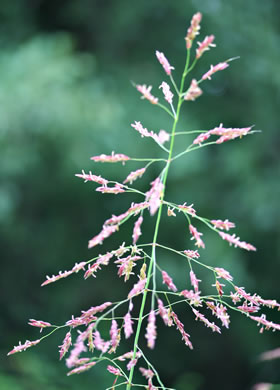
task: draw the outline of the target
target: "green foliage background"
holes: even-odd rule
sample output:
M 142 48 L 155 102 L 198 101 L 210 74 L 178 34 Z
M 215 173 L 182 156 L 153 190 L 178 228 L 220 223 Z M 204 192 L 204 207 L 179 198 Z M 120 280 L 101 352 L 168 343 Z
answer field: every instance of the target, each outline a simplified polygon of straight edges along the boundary
M 132 225 L 128 225 L 105 243 L 104 247 L 88 251 L 87 241 L 100 231 L 103 221 L 112 215 L 122 213 L 131 202 L 140 200 L 127 195 L 114 196 L 97 194 L 89 183 L 85 184 L 73 175 L 85 169 L 121 182 L 130 171 L 142 167 L 134 163 L 115 166 L 94 165 L 89 159 L 93 155 L 115 151 L 136 157 L 161 155 L 152 141 L 141 139 L 129 124 L 139 119 L 149 130 L 170 129 L 170 118 L 147 102 L 141 102 L 130 81 L 152 85 L 158 97 L 157 87 L 165 77 L 154 55 L 155 50 L 163 51 L 175 69 L 174 74 L 178 81 L 185 59 L 184 37 L 193 13 L 199 11 L 204 14 L 200 38 L 212 32 L 216 37 L 217 47 L 204 55 L 192 75 L 197 78 L 213 64 L 240 55 L 239 61 L 230 62 L 230 67 L 203 84 L 204 93 L 198 101 L 185 106 L 179 128 L 183 130 L 212 128 L 222 123 L 227 127 L 242 127 L 253 125 L 262 132 L 220 146 L 205 148 L 178 161 L 171 171 L 167 196 L 174 201 L 193 203 L 201 216 L 233 220 L 237 224 L 237 235 L 258 247 L 257 253 L 248 253 L 231 247 L 201 226 L 207 248 L 201 258 L 208 264 L 225 267 L 234 275 L 237 284 L 266 298 L 280 298 L 279 293 L 279 157 L 280 51 L 279 1 L 171 0 L 128 1 L 66 0 L 55 2 L 44 0 L 2 0 L 0 7 L 0 242 L 2 263 L 0 291 L 1 316 L 0 320 L 1 346 L 0 387 L 4 390 L 22 390 L 101 389 L 111 386 L 112 378 L 103 370 L 93 370 L 76 377 L 66 377 L 66 367 L 58 361 L 57 345 L 61 344 L 64 335 L 62 331 L 29 351 L 6 358 L 6 353 L 20 340 L 38 338 L 37 330 L 26 325 L 30 317 L 59 324 L 93 305 L 125 296 L 130 286 L 123 286 L 112 266 L 100 272 L 97 279 L 83 281 L 80 274 L 47 287 L 39 288 L 45 276 L 70 268 L 75 263 L 117 247 L 121 242 L 130 240 Z M 200 323 L 195 322 L 189 312 L 182 307 L 177 311 L 192 339 L 195 351 L 187 351 L 175 329 L 166 329 L 158 323 L 158 347 L 149 354 L 167 385 L 178 390 L 249 389 L 258 381 L 280 383 L 278 361 L 258 362 L 259 353 L 279 346 L 279 336 L 273 332 L 258 333 L 258 328 L 243 316 L 232 314 L 231 330 L 224 330 L 222 335 L 214 335 Z M 183 219 L 166 219 L 160 230 L 160 241 L 182 249 L 190 245 L 187 228 Z M 188 276 L 187 269 L 181 260 L 162 252 L 159 260 L 172 274 L 177 284 L 184 288 Z M 162 167 L 154 165 L 138 185 L 144 192 Z M 155 219 L 145 221 L 146 232 L 142 239 L 150 239 Z M 193 138 L 179 138 L 178 150 L 191 142 Z M 279 322 L 279 313 L 268 312 L 269 319 Z M 201 274 L 205 286 L 214 283 L 207 275 Z

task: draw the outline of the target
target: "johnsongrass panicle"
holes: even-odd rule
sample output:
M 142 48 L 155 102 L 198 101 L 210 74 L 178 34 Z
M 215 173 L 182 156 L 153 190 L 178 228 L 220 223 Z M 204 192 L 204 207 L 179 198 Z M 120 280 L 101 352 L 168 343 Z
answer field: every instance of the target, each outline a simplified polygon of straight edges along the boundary
M 164 54 L 158 51 L 156 51 L 156 55 L 158 60 L 162 66 L 167 75 L 169 76 L 171 75 L 171 71 L 174 70 L 174 67 L 170 66 L 170 65 Z
M 230 320 L 228 310 L 233 309 L 256 322 L 261 328 L 261 333 L 265 329 L 280 330 L 280 325 L 266 319 L 263 313 L 259 317 L 251 315 L 262 310 L 263 306 L 280 309 L 280 303 L 273 299 L 263 299 L 259 295 L 247 293 L 243 287 L 238 287 L 232 284 L 233 279 L 229 272 L 221 267 L 210 266 L 207 258 L 201 257 L 197 250 L 177 250 L 158 243 L 158 239 L 163 215 L 182 217 L 188 221 L 191 239 L 198 248 L 206 248 L 201 234 L 191 222 L 199 220 L 231 245 L 252 251 L 257 250 L 254 246 L 243 241 L 238 236 L 226 233 L 236 225 L 228 220 L 208 219 L 198 214 L 191 204 L 166 201 L 166 186 L 169 182 L 169 169 L 176 159 L 203 146 L 214 143 L 218 144 L 250 134 L 252 127 L 240 128 L 225 128 L 222 124 L 210 130 L 176 132 L 183 102 L 196 100 L 202 93 L 199 84 L 217 72 L 227 68 L 229 60 L 210 67 L 200 80 L 192 79 L 190 86 L 185 90 L 186 78 L 195 66 L 198 59 L 213 45 L 214 35 L 208 35 L 198 46 L 194 57 L 190 51 L 194 40 L 199 32 L 202 15 L 198 12 L 193 17 L 185 39 L 187 47 L 186 61 L 179 88 L 171 74 L 173 68 L 162 52 L 157 51 L 156 55 L 164 70 L 169 77 L 177 96 L 175 103 L 169 84 L 163 81 L 160 86 L 166 101 L 171 105 L 171 109 L 165 105 L 158 104 L 158 98 L 151 94 L 152 86 L 136 85 L 137 90 L 142 94 L 142 98 L 164 110 L 174 119 L 170 127 L 157 133 L 144 128 L 140 121 L 136 121 L 130 125 L 143 137 L 151 138 L 169 155 L 164 158 L 131 158 L 124 154 L 103 154 L 92 157 L 92 161 L 109 163 L 147 161 L 147 165 L 130 172 L 122 184 L 116 181 L 109 181 L 90 172 L 75 175 L 85 180 L 99 184 L 97 192 L 112 194 L 127 193 L 124 197 L 133 195 L 137 196 L 137 203 L 132 202 L 121 214 L 113 215 L 105 220 L 101 231 L 89 241 L 88 248 L 94 248 L 113 234 L 132 217 L 137 216 L 133 227 L 131 244 L 114 245 L 115 250 L 107 250 L 105 254 L 95 255 L 91 260 L 78 262 L 69 270 L 46 278 L 42 285 L 46 285 L 83 270 L 85 280 L 91 276 L 96 277 L 98 270 L 108 265 L 114 256 L 118 277 L 124 277 L 124 283 L 133 278 L 127 298 L 114 303 L 106 302 L 90 308 L 60 326 L 52 325 L 48 322 L 31 319 L 28 324 L 40 328 L 53 327 L 51 331 L 40 339 L 15 346 L 7 355 L 23 351 L 37 344 L 55 331 L 65 327 L 69 328 L 59 349 L 60 360 L 69 352 L 65 365 L 72 370 L 66 375 L 78 374 L 105 360 L 109 360 L 111 364 L 106 369 L 116 377 L 110 389 L 125 385 L 127 390 L 140 386 L 153 390 L 165 388 L 156 370 L 139 348 L 143 337 L 147 339 L 148 348 L 154 349 L 157 335 L 156 322 L 156 314 L 161 317 L 165 325 L 177 327 L 186 345 L 193 350 L 189 334 L 185 331 L 184 326 L 174 311 L 174 307 L 180 304 L 190 307 L 196 318 L 217 333 L 222 331 L 214 322 L 210 322 L 199 310 L 206 307 L 225 328 L 229 328 Z M 161 260 L 168 257 L 158 252 L 168 250 L 169 255 L 178 255 L 178 261 L 182 261 L 181 268 L 185 274 L 184 266 L 188 267 L 192 289 L 179 292 L 171 276 L 162 270 Z M 202 267 L 214 277 L 214 286 L 217 290 L 208 295 L 202 295 L 202 281 L 198 279 L 193 270 L 193 265 Z M 151 239 L 146 243 L 137 244 L 142 232 L 142 225 L 145 208 L 154 216 L 154 230 Z M 149 189 L 141 190 L 131 187 L 132 183 L 143 175 L 152 163 L 154 168 Z M 184 150 L 175 154 L 174 144 L 177 139 L 176 135 L 199 133 L 190 145 L 176 145 Z M 112 358 L 120 343 L 122 329 L 126 339 L 132 338 L 133 350 Z M 147 385 L 139 385 L 135 383 L 134 373 L 135 365 L 142 356 L 147 368 L 140 367 L 140 371 L 147 381 Z M 160 271 L 164 285 L 168 286 L 162 291 L 156 287 Z M 224 294 L 222 280 L 229 289 L 229 294 Z M 118 376 L 124 376 L 125 382 L 117 384 Z M 144 320 L 148 317 L 147 330 L 143 331 Z M 216 136 L 216 140 L 205 143 L 209 138 Z M 163 167 L 155 167 L 155 163 L 164 163 Z M 169 149 L 162 144 L 169 141 Z M 111 323 L 109 332 L 105 323 Z M 88 352 L 89 357 L 80 355 Z M 154 386 L 152 380 L 157 381 L 157 386 Z M 161 299 L 165 296 L 165 305 Z M 136 311 L 132 319 L 132 310 Z M 134 310 L 132 300 L 136 303 Z

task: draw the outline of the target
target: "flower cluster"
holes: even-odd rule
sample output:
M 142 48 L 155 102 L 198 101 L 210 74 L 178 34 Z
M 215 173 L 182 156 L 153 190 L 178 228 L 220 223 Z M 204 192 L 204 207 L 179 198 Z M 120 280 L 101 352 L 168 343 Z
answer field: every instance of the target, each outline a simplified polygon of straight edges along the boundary
M 229 235 L 228 231 L 235 228 L 235 224 L 227 219 L 210 219 L 203 217 L 191 202 L 178 204 L 166 200 L 166 188 L 169 169 L 174 160 L 203 146 L 208 145 L 207 140 L 213 136 L 217 136 L 216 144 L 242 137 L 251 133 L 252 127 L 236 128 L 226 128 L 221 124 L 211 130 L 203 131 L 181 152 L 176 155 L 174 149 L 176 130 L 182 104 L 196 99 L 203 93 L 200 84 L 206 80 L 210 80 L 213 74 L 228 68 L 228 60 L 211 67 L 200 80 L 190 79 L 186 88 L 186 80 L 190 72 L 204 53 L 214 46 L 214 35 L 206 36 L 198 45 L 192 59 L 191 50 L 193 43 L 200 31 L 201 13 L 196 13 L 193 17 L 185 39 L 187 48 L 186 63 L 179 88 L 171 75 L 174 69 L 162 52 L 156 51 L 156 56 L 170 82 L 162 81 L 159 87 L 162 91 L 164 100 L 163 104 L 151 92 L 152 86 L 136 85 L 143 98 L 163 109 L 174 120 L 170 132 L 161 129 L 157 134 L 144 127 L 139 120 L 130 125 L 144 138 L 152 138 L 164 152 L 166 158 L 139 159 L 148 163 L 124 176 L 122 183 L 111 181 L 91 172 L 87 174 L 83 171 L 76 176 L 92 184 L 101 185 L 95 189 L 101 194 L 116 195 L 127 192 L 143 197 L 141 203 L 132 203 L 121 214 L 113 215 L 105 220 L 100 231 L 88 240 L 88 248 L 94 250 L 108 238 L 115 234 L 130 219 L 135 219 L 131 231 L 131 242 L 127 245 L 123 243 L 112 250 L 76 264 L 70 269 L 46 278 L 42 286 L 52 283 L 76 273 L 83 271 L 83 278 L 93 280 L 100 269 L 111 263 L 115 264 L 116 273 L 126 284 L 124 299 L 118 302 L 104 302 L 90 308 L 71 318 L 64 324 L 57 326 L 45 321 L 30 319 L 29 324 L 43 331 L 52 328 L 48 334 L 34 341 L 28 341 L 13 348 L 8 355 L 23 351 L 35 345 L 55 331 L 68 328 L 58 349 L 60 361 L 65 357 L 68 375 L 79 374 L 90 369 L 107 359 L 107 371 L 114 377 L 111 389 L 123 385 L 129 390 L 136 385 L 134 381 L 134 370 L 138 367 L 146 383 L 138 385 L 153 390 L 165 388 L 158 373 L 139 347 L 139 338 L 146 339 L 147 348 L 154 349 L 156 345 L 158 320 L 178 331 L 186 346 L 190 349 L 194 348 L 189 331 L 175 312 L 182 301 L 189 309 L 187 315 L 219 334 L 230 325 L 230 309 L 238 311 L 249 319 L 257 323 L 261 330 L 280 330 L 280 325 L 268 320 L 265 314 L 254 315 L 264 307 L 280 309 L 280 305 L 276 300 L 263 298 L 256 294 L 247 293 L 245 288 L 237 286 L 231 273 L 224 268 L 212 266 L 203 262 L 203 250 L 207 248 L 208 236 L 202 233 L 204 227 L 210 228 L 216 238 L 224 240 L 236 248 L 252 251 L 256 251 L 256 247 L 240 239 L 235 233 Z M 183 218 L 185 222 L 183 233 L 186 237 L 186 247 L 181 250 L 168 247 L 159 243 L 158 234 L 164 207 L 168 216 Z M 181 272 L 187 276 L 184 283 L 176 280 L 167 270 L 162 268 L 158 254 L 158 248 L 179 259 Z M 150 166 L 158 161 L 166 165 L 154 176 L 146 193 L 130 186 L 145 174 Z M 112 153 L 108 155 L 102 154 L 90 158 L 97 163 L 122 163 L 140 160 L 121 153 Z M 149 217 L 155 224 L 152 242 L 143 243 L 142 229 Z M 134 337 L 132 350 L 119 353 L 119 347 L 123 337 L 127 339 Z M 205 268 L 211 273 L 213 280 L 207 284 L 203 283 L 200 271 L 201 266 Z M 102 326 L 103 322 L 109 324 L 108 330 Z M 186 131 L 182 133 L 188 135 L 192 131 Z

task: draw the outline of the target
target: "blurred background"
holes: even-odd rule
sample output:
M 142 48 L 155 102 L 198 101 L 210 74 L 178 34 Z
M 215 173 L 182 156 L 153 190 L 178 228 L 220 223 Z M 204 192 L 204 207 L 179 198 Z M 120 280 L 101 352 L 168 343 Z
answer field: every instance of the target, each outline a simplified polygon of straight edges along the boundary
M 142 139 L 129 125 L 139 119 L 150 131 L 170 130 L 171 122 L 166 114 L 139 97 L 131 82 L 152 85 L 155 96 L 161 96 L 158 86 L 166 77 L 154 54 L 156 50 L 163 51 L 175 69 L 174 76 L 178 83 L 185 60 L 185 37 L 192 15 L 198 11 L 203 13 L 200 41 L 206 35 L 215 34 L 217 47 L 204 54 L 194 71 L 193 77 L 199 78 L 214 64 L 239 55 L 239 60 L 230 63 L 230 67 L 202 85 L 204 93 L 195 103 L 190 102 L 183 108 L 178 130 L 210 129 L 223 123 L 225 127 L 245 127 L 253 124 L 260 132 L 233 142 L 202 149 L 177 161 L 170 171 L 167 198 L 179 203 L 193 203 L 198 214 L 213 219 L 229 219 L 237 224 L 236 234 L 257 247 L 257 252 L 253 253 L 231 248 L 201 224 L 196 223 L 207 245 L 200 259 L 211 266 L 223 267 L 230 271 L 238 285 L 246 287 L 246 291 L 279 300 L 279 254 L 280 186 L 279 182 L 280 30 L 280 4 L 278 0 L 193 1 L 63 0 L 2 0 L 0 7 L 0 240 L 1 251 L 0 318 L 1 346 L 0 387 L 4 390 L 73 390 L 104 389 L 112 385 L 113 379 L 104 369 L 93 369 L 81 375 L 68 377 L 64 362 L 59 362 L 57 346 L 61 345 L 65 332 L 59 331 L 35 348 L 7 358 L 6 354 L 17 342 L 39 338 L 39 331 L 26 324 L 31 317 L 60 325 L 80 312 L 105 301 L 123 299 L 134 281 L 129 281 L 126 286 L 118 279 L 114 265 L 99 272 L 98 277 L 84 281 L 81 273 L 41 289 L 46 275 L 58 274 L 59 270 L 71 269 L 74 264 L 118 247 L 124 241 L 130 243 L 133 224 L 128 223 L 102 246 L 89 251 L 87 247 L 88 240 L 99 233 L 104 220 L 127 209 L 131 202 L 143 200 L 132 195 L 103 195 L 94 191 L 95 185 L 74 177 L 83 169 L 121 182 L 130 171 L 143 167 L 140 163 L 107 166 L 90 161 L 91 156 L 113 151 L 135 157 L 162 156 L 162 152 L 150 139 Z M 184 305 L 176 311 L 193 341 L 194 351 L 188 351 L 175 328 L 166 328 L 158 321 L 157 348 L 148 354 L 160 373 L 166 386 L 180 390 L 251 389 L 255 383 L 280 383 L 279 360 L 260 362 L 259 354 L 280 346 L 279 336 L 269 330 L 259 335 L 259 328 L 244 316 L 232 313 L 230 329 L 218 335 L 195 321 Z M 193 249 L 184 217 L 165 218 L 160 230 L 160 241 L 179 249 Z M 158 260 L 172 276 L 180 289 L 188 287 L 188 268 L 181 258 L 159 251 Z M 163 167 L 155 163 L 135 186 L 146 192 L 150 183 Z M 198 267 L 194 269 L 202 282 L 202 291 L 211 291 L 212 278 Z M 146 218 L 142 240 L 149 240 L 154 227 L 155 218 Z M 181 150 L 192 142 L 193 136 L 178 138 L 177 150 Z M 267 310 L 268 318 L 279 323 L 279 312 Z M 123 352 L 132 347 L 129 341 L 122 347 Z M 141 347 L 146 344 L 142 336 Z

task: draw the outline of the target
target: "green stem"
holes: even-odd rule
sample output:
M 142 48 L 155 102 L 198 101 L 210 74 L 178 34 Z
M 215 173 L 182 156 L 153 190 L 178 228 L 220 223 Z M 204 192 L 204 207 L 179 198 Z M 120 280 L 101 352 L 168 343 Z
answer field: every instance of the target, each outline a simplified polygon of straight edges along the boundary
M 175 137 L 174 137 L 180 113 L 181 106 L 184 100 L 182 97 L 185 79 L 188 72 L 189 61 L 190 57 L 190 52 L 188 49 L 187 54 L 186 62 L 180 85 L 180 90 L 176 112 L 172 128 L 170 145 L 169 154 L 165 169 L 164 169 L 162 181 L 163 185 L 163 189 L 161 197 L 161 201 L 157 216 L 152 246 L 152 255 L 147 274 L 147 280 L 144 292 L 143 293 L 142 301 L 139 314 L 139 318 L 136 332 L 134 342 L 133 358 L 134 360 L 136 355 L 140 333 L 143 320 L 143 315 L 148 292 L 148 288 L 152 274 L 153 267 L 156 260 L 156 246 L 162 212 L 164 195 L 165 195 L 165 187 L 167 179 L 169 168 L 172 160 L 172 156 L 174 145 Z M 126 390 L 130 390 L 132 385 L 132 381 L 134 372 L 134 365 L 130 371 L 129 380 L 127 385 Z

